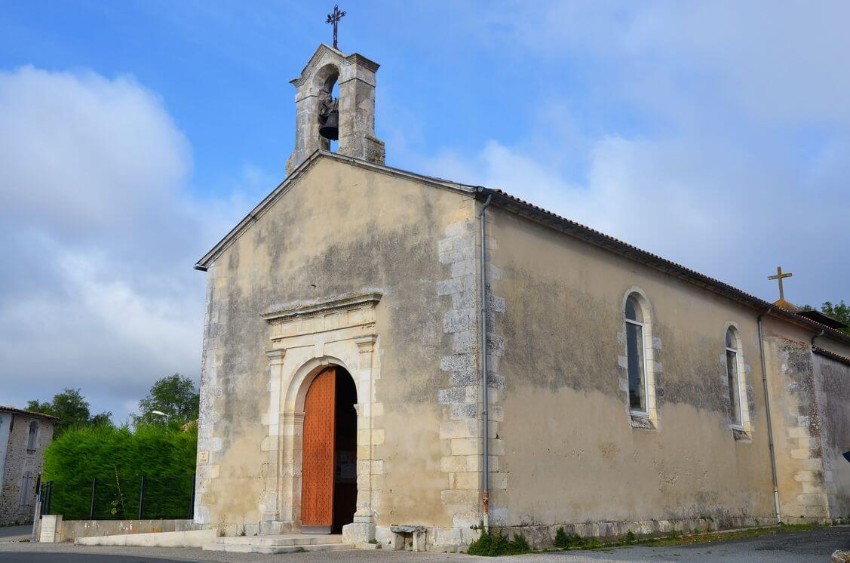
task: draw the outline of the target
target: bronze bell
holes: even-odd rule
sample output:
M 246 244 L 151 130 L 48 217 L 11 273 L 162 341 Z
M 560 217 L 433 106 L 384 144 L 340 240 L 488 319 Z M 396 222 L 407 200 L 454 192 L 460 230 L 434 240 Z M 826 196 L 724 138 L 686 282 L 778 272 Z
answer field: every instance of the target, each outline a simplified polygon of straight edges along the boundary
M 339 131 L 338 127 L 339 123 L 339 114 L 338 110 L 333 110 L 324 118 L 324 122 L 320 128 L 319 132 L 322 137 L 331 140 L 338 140 L 339 136 Z

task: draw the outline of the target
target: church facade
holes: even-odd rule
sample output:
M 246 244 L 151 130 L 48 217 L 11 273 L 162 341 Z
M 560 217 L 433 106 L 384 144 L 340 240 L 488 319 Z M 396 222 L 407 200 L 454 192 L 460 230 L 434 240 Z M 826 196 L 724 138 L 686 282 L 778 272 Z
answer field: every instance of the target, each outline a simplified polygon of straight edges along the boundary
M 841 456 L 850 446 L 850 339 L 828 323 L 762 300 L 496 190 L 459 184 L 386 167 L 383 144 L 373 132 L 377 63 L 322 45 L 296 80 L 296 141 L 285 180 L 195 266 L 208 274 L 195 520 L 228 534 L 341 533 L 348 543 L 394 543 L 413 530 L 428 549 L 456 549 L 477 538 L 482 526 L 525 535 L 534 546 L 550 545 L 557 527 L 578 535 L 610 536 L 842 519 L 850 516 L 850 465 Z M 325 132 L 333 110 L 339 147 L 334 153 Z M 336 83 L 340 99 L 330 100 Z

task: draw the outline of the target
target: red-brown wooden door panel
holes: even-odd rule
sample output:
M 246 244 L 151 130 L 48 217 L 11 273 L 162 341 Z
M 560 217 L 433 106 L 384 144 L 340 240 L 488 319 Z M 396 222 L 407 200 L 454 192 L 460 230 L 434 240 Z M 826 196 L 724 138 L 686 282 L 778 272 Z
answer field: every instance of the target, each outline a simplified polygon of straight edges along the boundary
M 331 526 L 333 521 L 334 459 L 335 401 L 336 373 L 335 368 L 328 368 L 316 377 L 308 390 L 305 402 L 304 432 L 303 437 L 301 517 L 303 526 Z

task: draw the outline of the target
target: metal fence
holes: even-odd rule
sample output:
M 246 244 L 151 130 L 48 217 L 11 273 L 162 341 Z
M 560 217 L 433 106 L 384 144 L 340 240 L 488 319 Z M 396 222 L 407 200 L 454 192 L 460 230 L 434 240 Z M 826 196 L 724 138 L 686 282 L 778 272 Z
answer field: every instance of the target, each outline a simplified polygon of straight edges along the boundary
M 40 490 L 41 514 L 61 514 L 65 520 L 192 519 L 194 510 L 195 474 L 170 477 L 151 477 L 143 476 L 82 479 L 74 481 L 51 481 L 42 484 Z

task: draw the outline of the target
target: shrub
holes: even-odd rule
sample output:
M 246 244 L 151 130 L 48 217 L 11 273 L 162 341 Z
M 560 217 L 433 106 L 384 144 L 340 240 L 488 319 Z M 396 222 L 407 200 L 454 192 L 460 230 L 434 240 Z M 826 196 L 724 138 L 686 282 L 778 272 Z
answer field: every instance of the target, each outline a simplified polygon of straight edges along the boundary
M 184 518 L 189 517 L 197 442 L 197 430 L 182 432 L 178 429 L 149 426 L 139 426 L 134 433 L 127 428 L 102 426 L 69 430 L 45 450 L 44 481 L 53 481 L 50 511 L 55 514 L 61 514 L 67 519 L 88 519 L 92 496 L 92 481 L 96 478 L 95 519 L 134 519 L 138 517 L 141 488 L 141 477 L 145 476 L 142 518 Z
M 569 547 L 569 539 L 565 532 L 564 527 L 559 527 L 556 532 L 554 541 L 554 545 L 556 548 L 563 549 Z
M 471 543 L 468 549 L 468 554 L 472 555 L 487 556 L 515 555 L 518 554 L 528 553 L 532 550 L 524 537 L 520 534 L 516 534 L 513 539 L 509 539 L 500 532 L 493 534 L 489 532 L 482 532 L 481 537 Z
M 584 538 L 576 534 L 566 534 L 564 528 L 560 527 L 556 532 L 554 543 L 555 547 L 559 549 L 580 549 L 597 547 L 601 544 L 597 538 Z

